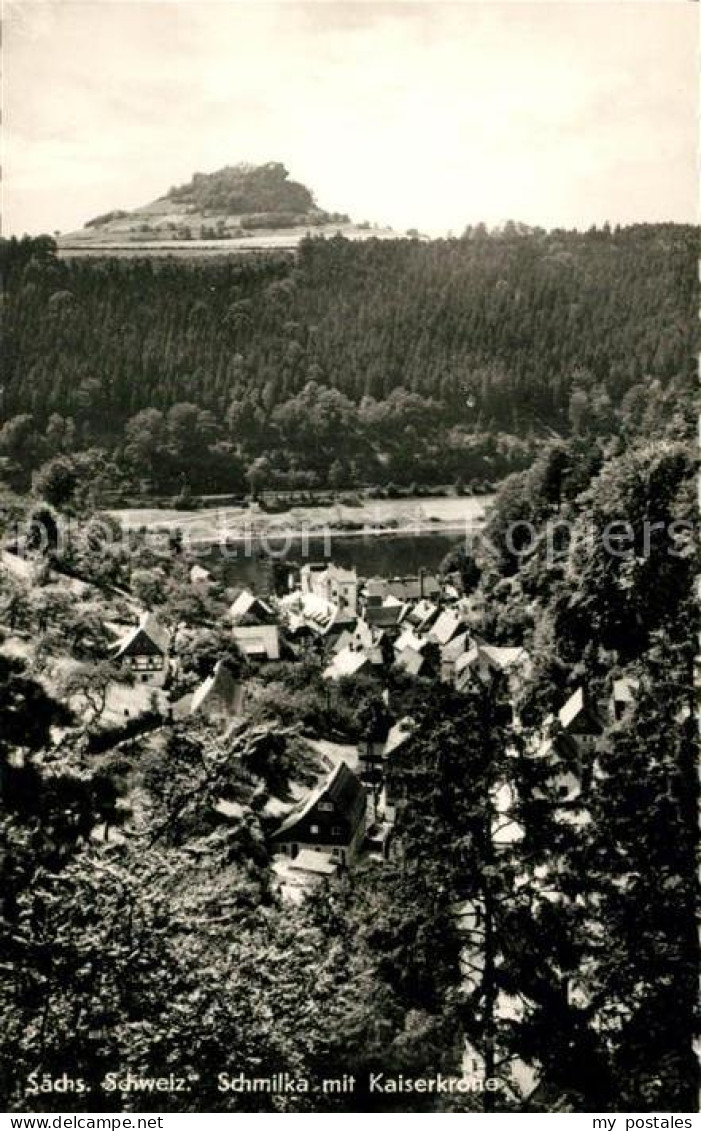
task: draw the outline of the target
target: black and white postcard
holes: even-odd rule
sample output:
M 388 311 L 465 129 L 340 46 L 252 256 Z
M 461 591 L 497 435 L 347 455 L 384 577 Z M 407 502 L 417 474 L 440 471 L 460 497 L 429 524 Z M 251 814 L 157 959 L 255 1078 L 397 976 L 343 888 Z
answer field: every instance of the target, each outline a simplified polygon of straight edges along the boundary
M 18 1129 L 39 1112 L 63 1117 L 44 1126 L 168 1128 L 168 1118 L 188 1113 L 499 1113 L 591 1115 L 586 1125 L 667 1128 L 690 1127 L 698 1106 L 696 876 L 698 776 L 697 381 L 699 344 L 698 5 L 684 0 L 393 0 L 4 0 L 0 387 L 0 1104 Z

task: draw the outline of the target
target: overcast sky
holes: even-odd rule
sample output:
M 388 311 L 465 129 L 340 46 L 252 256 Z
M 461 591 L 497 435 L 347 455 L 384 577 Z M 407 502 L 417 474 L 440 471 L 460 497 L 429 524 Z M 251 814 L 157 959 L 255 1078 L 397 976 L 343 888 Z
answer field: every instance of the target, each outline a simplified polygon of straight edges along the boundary
M 108 208 L 132 208 L 155 198 L 196 171 L 209 172 L 230 163 L 278 160 L 313 190 L 321 207 L 347 212 L 354 218 L 441 233 L 483 220 L 490 224 L 512 218 L 549 227 L 669 219 L 694 222 L 698 216 L 696 189 L 698 5 L 684 0 L 560 0 L 537 2 L 428 2 L 353 3 L 246 0 L 86 0 L 5 0 L 4 71 L 3 233 L 69 230 Z

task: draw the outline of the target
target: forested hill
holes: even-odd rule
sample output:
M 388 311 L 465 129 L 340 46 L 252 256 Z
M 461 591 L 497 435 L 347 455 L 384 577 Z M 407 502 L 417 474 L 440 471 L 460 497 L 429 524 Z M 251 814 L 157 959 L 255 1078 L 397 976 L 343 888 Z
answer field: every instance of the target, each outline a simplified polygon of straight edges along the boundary
M 311 190 L 299 182 L 291 181 L 284 166 L 278 163 L 270 163 L 262 166 L 239 165 L 226 167 L 212 174 L 195 173 L 188 184 L 172 187 L 167 194 L 168 198 L 187 205 L 198 211 L 212 211 L 234 214 L 253 212 L 285 212 L 308 213 L 317 208 Z
M 284 246 L 292 246 L 310 229 L 324 230 L 332 224 L 331 234 L 335 234 L 339 224 L 355 230 L 346 214 L 326 212 L 318 207 L 312 192 L 304 185 L 290 179 L 287 169 L 278 161 L 261 165 L 241 164 L 229 166 L 209 174 L 195 173 L 187 184 L 172 187 L 163 197 L 130 211 L 112 210 L 88 220 L 81 231 L 66 234 L 59 239 L 60 247 L 127 246 L 134 240 L 164 242 L 187 239 L 217 240 L 242 238 L 256 231 L 279 232 L 298 229 L 296 238 L 291 245 L 288 239 Z
M 698 345 L 696 267 L 699 250 L 698 230 L 667 224 L 575 232 L 531 230 L 512 225 L 492 235 L 477 227 L 459 239 L 350 242 L 340 238 L 304 240 L 297 253 L 192 260 L 57 260 L 50 239 L 2 241 L 4 294 L 2 451 L 18 462 L 47 458 L 66 446 L 107 446 L 134 472 L 165 482 L 182 468 L 187 438 L 191 486 L 231 490 L 256 458 L 265 457 L 264 474 L 279 485 L 326 483 L 331 464 L 337 483 L 496 478 L 528 462 L 540 438 L 554 434 L 607 435 L 622 430 L 642 430 L 690 404 Z

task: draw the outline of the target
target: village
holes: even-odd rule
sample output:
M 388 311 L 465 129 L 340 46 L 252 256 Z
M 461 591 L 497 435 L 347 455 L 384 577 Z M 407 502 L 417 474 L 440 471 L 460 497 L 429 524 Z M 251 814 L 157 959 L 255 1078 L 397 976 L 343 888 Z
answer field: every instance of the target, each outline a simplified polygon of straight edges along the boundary
M 398 753 L 410 753 L 415 727 L 411 714 L 397 714 L 387 673 L 441 682 L 460 694 L 476 684 L 495 687 L 513 735 L 522 731 L 516 703 L 532 672 L 532 658 L 524 647 L 496 645 L 478 635 L 481 594 L 464 594 L 458 573 L 444 575 L 422 570 L 416 576 L 360 578 L 355 570 L 314 561 L 289 574 L 287 592 L 280 596 L 241 588 L 227 606 L 224 630 L 231 642 L 230 655 L 211 653 L 209 672 L 197 683 L 183 678 L 183 663 L 193 642 L 192 627 L 183 621 L 171 626 L 127 592 L 106 592 L 41 563 L 44 606 L 39 626 L 45 634 L 63 601 L 84 609 L 83 625 L 88 633 L 97 613 L 101 619 L 98 667 L 104 669 L 103 680 L 90 682 L 95 658 L 83 662 L 58 654 L 51 666 L 51 690 L 61 689 L 68 703 L 97 735 L 100 750 L 148 736 L 183 720 L 198 720 L 220 737 L 252 724 L 250 710 L 262 670 L 315 658 L 321 661 L 320 675 L 328 697 L 334 688 L 362 677 L 373 682 L 385 708 L 368 720 L 358 741 L 308 728 L 303 738 L 319 762 L 313 786 L 295 786 L 295 796 L 280 798 L 274 810 L 279 820 L 269 839 L 280 896 L 297 902 L 305 892 L 350 868 L 365 855 L 381 860 L 402 851 L 396 833 L 397 813 L 406 802 L 406 783 L 395 771 Z M 581 685 L 528 738 L 529 756 L 554 768 L 547 796 L 565 823 L 588 820 L 582 797 L 592 776 L 602 772 L 606 726 L 634 707 L 637 683 L 632 677 L 613 679 L 607 699 L 595 703 Z M 38 563 L 2 551 L 3 582 L 10 593 L 2 651 L 22 657 L 38 669 L 35 633 L 17 628 L 18 587 L 36 583 Z M 500 851 L 522 838 L 518 795 L 506 775 L 493 792 L 493 840 Z M 192 593 L 204 597 L 216 583 L 210 572 L 195 562 L 187 574 Z
M 526 836 L 514 768 L 524 756 L 542 770 L 534 795 L 562 827 L 578 828 L 590 820 L 586 800 L 593 778 L 606 779 L 607 730 L 634 709 L 639 682 L 630 674 L 611 679 L 606 695 L 595 699 L 584 685 L 573 687 L 554 714 L 545 715 L 537 727 L 523 727 L 517 706 L 532 674 L 533 660 L 524 646 L 493 643 L 480 635 L 484 598 L 478 589 L 465 593 L 459 572 L 420 571 L 414 576 L 364 578 L 331 562 L 310 562 L 288 572 L 284 591 L 223 590 L 211 573 L 196 562 L 186 567 L 186 583 L 204 628 L 165 615 L 157 603 L 147 608 L 128 591 L 108 591 L 62 572 L 59 567 L 4 551 L 1 558 L 6 624 L 0 651 L 23 658 L 84 724 L 90 748 L 100 751 L 145 750 L 183 724 L 203 728 L 214 746 L 246 736 L 253 745 L 262 740 L 258 708 L 267 691 L 265 681 L 281 668 L 305 673 L 311 661 L 327 701 L 342 688 L 372 687 L 376 698 L 355 740 L 324 724 L 295 726 L 308 759 L 307 773 L 269 797 L 264 810 L 273 889 L 284 903 L 298 904 L 364 864 L 402 860 L 401 819 L 409 797 L 412 745 L 421 740 L 415 719 L 396 694 L 397 679 L 428 696 L 437 684 L 463 695 L 478 686 L 491 691 L 509 741 L 502 770 L 484 803 L 494 851 L 508 856 Z M 466 994 L 476 991 L 484 974 L 485 908 L 479 898 L 456 902 L 453 917 L 463 942 L 459 968 Z M 57 653 L 48 664 L 37 653 L 37 638 L 51 637 L 51 618 L 65 617 L 67 602 L 83 631 L 96 637 L 89 660 Z M 556 852 L 545 863 L 520 864 L 515 887 L 556 903 L 563 900 Z M 531 1094 L 538 1083 L 538 1066 L 513 1056 L 499 1071 L 504 1084 L 516 1099 Z M 202 679 L 187 671 L 189 653 L 199 651 L 210 608 L 224 608 L 224 622 L 206 653 Z M 125 821 L 95 826 L 91 837 L 106 850 L 129 836 L 136 808 L 124 801 Z M 500 990 L 494 1003 L 495 1017 L 507 1023 L 522 1016 L 528 1002 Z M 37 629 L 22 627 L 22 589 L 31 584 L 41 597 Z M 475 1046 L 465 1041 L 462 1074 L 472 1081 L 485 1080 L 485 1061 Z M 216 819 L 225 824 L 242 820 L 242 805 L 222 795 L 213 800 Z M 57 751 L 67 732 L 55 727 Z M 224 604 L 208 604 L 215 590 Z M 271 682 L 272 696 L 282 685 Z

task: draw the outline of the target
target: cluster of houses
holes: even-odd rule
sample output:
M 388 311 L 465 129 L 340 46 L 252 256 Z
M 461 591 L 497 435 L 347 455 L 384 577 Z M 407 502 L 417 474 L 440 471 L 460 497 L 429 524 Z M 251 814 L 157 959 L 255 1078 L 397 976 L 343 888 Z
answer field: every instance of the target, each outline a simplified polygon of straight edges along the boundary
M 397 814 L 408 801 L 405 768 L 420 734 L 412 718 L 406 717 L 360 742 L 354 770 L 342 761 L 285 819 L 272 840 L 285 861 L 279 872 L 285 884 L 303 889 L 351 865 L 362 849 L 384 859 L 394 850 L 393 832 Z M 637 685 L 634 679 L 616 680 L 607 704 L 593 704 L 581 686 L 573 690 L 555 716 L 547 716 L 526 755 L 547 765 L 546 784 L 533 790 L 533 799 L 542 801 L 562 823 L 579 824 L 587 820 L 586 791 L 593 775 L 604 772 L 606 723 L 617 721 L 634 705 Z M 494 786 L 492 797 L 492 838 L 496 851 L 507 851 L 525 836 L 517 793 L 513 782 L 506 777 Z M 527 880 L 546 894 L 553 879 L 543 867 Z M 478 915 L 478 907 L 461 908 L 461 915 Z
M 505 754 L 525 758 L 544 771 L 530 791 L 530 800 L 547 806 L 549 814 L 564 824 L 578 826 L 588 821 L 587 796 L 592 781 L 606 779 L 607 731 L 634 710 L 640 688 L 631 675 L 614 679 L 607 700 L 595 702 L 584 685 L 573 689 L 533 735 L 522 730 L 515 705 L 531 674 L 531 658 L 524 648 L 491 644 L 474 632 L 475 607 L 455 586 L 426 571 L 410 577 L 360 579 L 355 571 L 326 562 L 302 567 L 298 585 L 281 598 L 265 598 L 244 588 L 227 609 L 231 636 L 241 654 L 254 664 L 305 656 L 310 651 L 324 656 L 323 679 L 329 683 L 361 673 L 383 675 L 391 666 L 415 676 L 429 675 L 462 692 L 477 684 L 493 686 L 502 706 L 508 707 L 514 742 Z M 397 818 L 408 801 L 406 766 L 411 764 L 412 745 L 420 741 L 420 728 L 407 716 L 390 725 L 385 715 L 348 756 L 340 758 L 294 805 L 280 804 L 271 838 L 280 893 L 293 900 L 352 865 L 362 851 L 384 859 L 402 846 L 393 837 Z M 110 656 L 136 683 L 160 690 L 167 688 L 176 663 L 171 633 L 152 612 L 142 612 L 136 624 L 119 629 Z M 221 660 L 188 698 L 187 712 L 224 725 L 245 714 L 248 686 Z M 507 756 L 503 777 L 495 783 L 490 801 L 493 846 L 497 852 L 508 852 L 526 836 L 523 808 Z M 483 972 L 484 907 L 475 898 L 455 906 L 456 922 L 464 940 L 460 966 L 467 989 L 478 989 Z M 556 879 L 557 859 L 517 875 L 515 885 L 555 901 L 563 898 Z M 537 1067 L 515 1059 L 499 1071 L 516 1096 L 530 1091 L 537 1080 Z M 526 1004 L 500 991 L 494 1006 L 498 1018 L 505 1023 L 517 1020 Z M 464 1075 L 480 1079 L 486 1070 L 479 1049 L 467 1044 L 463 1066 Z M 206 570 L 194 565 L 189 579 L 196 589 L 209 586 L 211 579 Z M 223 816 L 231 815 L 232 802 L 221 802 Z
M 531 673 L 531 660 L 525 648 L 490 644 L 473 631 L 475 607 L 451 582 L 425 570 L 414 576 L 360 579 L 354 570 L 323 562 L 303 565 L 296 586 L 280 598 L 259 596 L 247 588 L 239 592 L 228 611 L 231 636 L 241 654 L 254 664 L 301 657 L 312 651 L 323 656 L 322 678 L 330 684 L 344 677 L 376 673 L 380 682 L 390 666 L 416 676 L 427 674 L 463 692 L 476 683 L 495 686 L 517 734 L 520 724 L 513 706 Z M 360 744 L 353 757 L 340 762 L 283 819 L 273 838 L 277 851 L 302 886 L 350 865 L 363 847 L 387 857 L 398 810 L 405 803 L 403 775 L 396 772 L 398 754 L 407 752 L 416 732 L 412 719 L 402 718 L 392 726 L 385 724 Z M 615 680 L 608 704 L 593 704 L 582 686 L 571 693 L 555 716 L 546 717 L 536 738 L 530 740 L 528 756 L 549 769 L 541 796 L 568 822 L 586 821 L 586 806 L 581 803 L 593 776 L 602 774 L 606 721 L 618 722 L 634 704 L 637 690 L 634 679 Z M 176 663 L 171 633 L 152 612 L 142 612 L 137 623 L 119 630 L 111 651 L 111 660 L 129 672 L 132 681 L 162 692 L 169 685 Z M 248 687 L 222 660 L 187 699 L 183 714 L 200 715 L 224 726 L 245 714 Z M 494 846 L 506 849 L 524 837 L 515 787 L 507 775 L 495 788 L 492 800 Z M 205 588 L 212 582 L 208 572 L 195 564 L 189 578 L 194 588 Z
M 328 661 L 322 678 L 332 681 L 392 664 L 412 675 L 435 675 L 463 691 L 473 679 L 487 680 L 496 670 L 507 674 L 514 687 L 529 676 L 530 660 L 522 648 L 500 648 L 478 639 L 469 628 L 473 606 L 454 585 L 422 570 L 416 576 L 359 580 L 355 571 L 328 565 L 307 564 L 301 569 L 300 586 L 280 600 L 281 613 L 293 651 L 298 654 L 314 644 L 322 647 Z
M 430 674 L 462 692 L 477 682 L 498 686 L 503 703 L 511 708 L 531 672 L 531 660 L 525 648 L 497 646 L 482 639 L 471 628 L 473 608 L 454 586 L 423 570 L 414 576 L 360 579 L 355 571 L 329 563 L 306 563 L 299 572 L 299 584 L 280 599 L 260 597 L 247 588 L 241 591 L 228 609 L 232 638 L 247 660 L 261 662 L 302 656 L 313 650 L 325 657 L 322 679 L 330 682 L 363 673 L 380 675 L 391 665 L 412 675 Z M 295 868 L 310 875 L 326 875 L 351 863 L 364 843 L 387 855 L 398 806 L 403 803 L 401 779 L 393 772 L 398 752 L 413 740 L 413 720 L 403 719 L 360 745 L 353 768 L 343 762 L 288 816 L 274 836 L 280 852 Z M 584 820 L 578 801 L 591 774 L 596 773 L 605 724 L 598 704 L 593 706 L 583 688 L 577 688 L 554 717 L 547 717 L 529 755 L 558 769 L 544 794 L 565 815 Z M 134 679 L 162 688 L 172 663 L 170 636 L 152 613 L 147 613 L 114 644 L 114 661 L 129 668 Z M 247 690 L 221 661 L 189 699 L 189 711 L 225 721 L 244 714 Z M 493 800 L 495 845 L 506 848 L 523 836 L 514 787 L 506 778 L 495 791 Z M 616 681 L 607 710 L 612 720 L 620 719 L 636 697 L 632 680 Z M 207 584 L 206 572 L 195 566 L 191 580 L 196 586 Z M 518 731 L 519 721 L 512 711 L 511 720 Z

